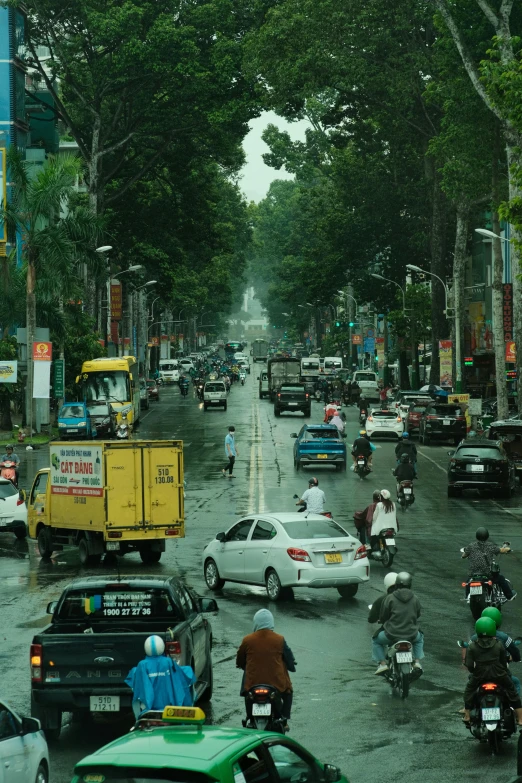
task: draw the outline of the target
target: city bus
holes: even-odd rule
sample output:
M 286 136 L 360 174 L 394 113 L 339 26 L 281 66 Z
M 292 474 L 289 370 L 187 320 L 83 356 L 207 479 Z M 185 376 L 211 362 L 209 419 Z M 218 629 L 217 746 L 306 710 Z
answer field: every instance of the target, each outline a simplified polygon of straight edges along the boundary
M 235 353 L 238 353 L 242 351 L 243 346 L 242 342 L 231 341 L 226 343 L 224 347 L 225 353 L 227 357 L 233 357 Z
M 97 403 L 105 403 L 109 402 L 120 418 L 121 413 L 126 412 L 129 424 L 133 425 L 139 420 L 140 412 L 140 391 L 138 375 L 138 363 L 135 357 L 130 356 L 108 358 L 103 357 L 83 362 L 81 376 L 76 380 L 82 384 L 82 397 L 86 402 L 88 407 L 95 407 Z

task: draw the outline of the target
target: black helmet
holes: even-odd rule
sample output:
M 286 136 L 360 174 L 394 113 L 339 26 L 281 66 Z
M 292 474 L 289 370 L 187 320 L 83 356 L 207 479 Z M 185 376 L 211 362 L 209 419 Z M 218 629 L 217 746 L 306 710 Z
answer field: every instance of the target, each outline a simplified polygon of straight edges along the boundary
M 311 477 L 308 482 L 309 486 L 318 486 L 318 482 L 317 478 L 313 477 Z
M 409 461 L 409 455 L 405 453 L 404 452 L 401 456 L 400 461 L 403 463 L 408 463 Z
M 402 587 L 410 588 L 412 584 L 412 577 L 410 573 L 403 571 L 405 572 L 399 572 L 397 576 L 396 583 L 397 588 Z
M 476 531 L 476 539 L 479 541 L 487 541 L 489 537 L 489 532 L 487 528 L 483 527 L 479 527 Z

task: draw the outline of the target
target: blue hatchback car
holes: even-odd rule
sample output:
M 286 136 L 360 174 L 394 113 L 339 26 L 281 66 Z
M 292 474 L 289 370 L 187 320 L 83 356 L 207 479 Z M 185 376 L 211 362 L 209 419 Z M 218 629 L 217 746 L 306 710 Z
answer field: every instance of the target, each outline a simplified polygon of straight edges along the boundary
M 347 458 L 347 448 L 343 438 L 335 426 L 328 424 L 305 424 L 298 434 L 293 432 L 291 437 L 295 438 L 294 451 L 294 466 L 298 471 L 302 465 L 334 464 L 337 470 L 346 470 Z
M 86 404 L 82 402 L 70 402 L 63 405 L 60 410 L 58 417 L 58 421 L 59 439 L 66 439 L 68 438 L 77 440 L 84 439 L 90 439 L 96 436 L 96 429 L 93 427 L 91 418 Z

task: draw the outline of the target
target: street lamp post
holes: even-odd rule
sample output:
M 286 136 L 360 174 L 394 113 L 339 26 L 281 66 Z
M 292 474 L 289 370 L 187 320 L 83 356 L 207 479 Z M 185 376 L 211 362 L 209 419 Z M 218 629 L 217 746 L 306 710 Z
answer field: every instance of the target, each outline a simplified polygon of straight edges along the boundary
M 140 362 L 140 342 L 141 320 L 142 305 L 140 291 L 157 283 L 157 280 L 151 280 L 138 287 L 134 288 L 132 295 L 137 297 L 137 308 L 136 331 L 136 338 L 135 351 L 139 368 Z M 132 341 L 132 334 L 131 336 L 131 343 Z
M 143 270 L 144 266 L 140 264 L 128 266 L 128 269 L 117 273 L 111 278 L 110 272 L 108 276 L 107 287 L 107 350 L 108 352 L 109 339 L 111 335 L 111 318 L 110 295 L 110 286 L 112 281 L 119 282 L 119 278 L 125 274 L 137 272 Z M 132 312 L 129 312 L 129 318 L 130 324 L 132 327 Z M 132 310 L 132 293 L 131 295 L 130 310 Z M 129 307 L 126 309 L 129 311 Z
M 377 279 L 391 283 L 400 289 L 402 295 L 403 309 L 403 314 L 406 318 L 405 293 L 405 289 L 400 284 L 393 280 L 385 277 L 377 273 L 372 273 L 371 276 Z M 385 319 L 385 328 L 384 361 L 384 366 L 383 379 L 385 386 L 388 381 L 388 351 L 387 338 L 388 334 L 387 325 Z M 414 351 L 413 364 L 416 374 L 418 375 L 417 365 L 418 361 L 417 356 L 417 347 L 414 343 Z M 399 350 L 398 369 L 398 375 L 399 385 L 401 384 L 402 378 L 402 371 Z M 414 330 L 414 324 L 412 318 L 412 333 Z M 415 384 L 418 388 L 418 383 Z M 417 381 L 419 380 L 417 376 Z
M 354 296 L 353 296 L 346 291 L 338 290 L 339 294 L 346 297 L 346 311 L 348 315 L 350 325 L 353 322 L 357 321 L 358 315 L 358 305 L 357 301 Z M 354 347 L 352 343 L 352 330 L 353 326 L 349 325 L 349 344 L 350 366 L 349 370 L 352 370 L 353 360 L 353 349 Z M 349 305 L 348 300 L 352 300 L 355 305 L 355 316 L 352 320 L 350 313 L 350 309 Z
M 445 314 L 447 319 L 451 318 L 455 318 L 455 354 L 456 376 L 455 389 L 457 393 L 462 393 L 462 349 L 460 335 L 460 308 L 453 307 L 454 314 L 450 315 L 449 311 L 448 296 L 448 288 L 445 282 L 436 274 L 422 269 L 415 265 L 407 264 L 406 268 L 413 271 L 429 275 L 436 278 L 440 282 L 443 287 L 445 296 Z

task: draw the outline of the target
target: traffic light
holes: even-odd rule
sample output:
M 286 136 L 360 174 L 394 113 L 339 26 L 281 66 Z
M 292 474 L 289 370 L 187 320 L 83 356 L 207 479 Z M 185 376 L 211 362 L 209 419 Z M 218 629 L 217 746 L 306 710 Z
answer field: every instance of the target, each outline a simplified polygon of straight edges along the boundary
M 335 321 L 335 325 L 338 329 L 341 325 L 341 322 L 338 320 Z
M 351 321 L 350 321 L 348 325 L 351 328 L 355 326 L 355 322 Z

